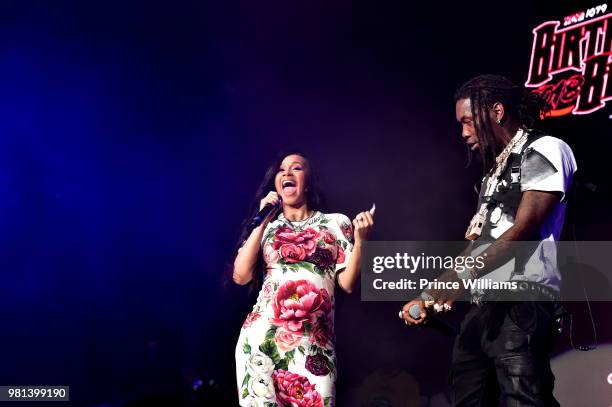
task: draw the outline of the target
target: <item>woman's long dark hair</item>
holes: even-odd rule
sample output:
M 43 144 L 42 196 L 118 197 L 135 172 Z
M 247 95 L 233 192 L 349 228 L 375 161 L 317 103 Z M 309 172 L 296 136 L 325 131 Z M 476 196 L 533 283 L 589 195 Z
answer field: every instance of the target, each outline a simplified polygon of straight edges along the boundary
M 522 127 L 531 128 L 544 117 L 550 109 L 545 100 L 541 95 L 518 86 L 508 79 L 497 75 L 480 75 L 463 84 L 455 93 L 454 98 L 455 103 L 462 99 L 469 99 L 471 103 L 472 114 L 474 118 L 475 128 L 479 143 L 484 173 L 493 167 L 498 152 L 499 142 L 495 137 L 493 130 L 493 124 L 489 115 L 489 111 L 495 103 L 501 103 L 510 117 L 517 120 Z M 468 147 L 468 166 L 471 161 L 471 151 Z
M 320 211 L 325 211 L 325 200 L 320 188 L 318 176 L 309 159 L 303 152 L 296 151 L 285 153 L 279 153 L 269 165 L 252 201 L 249 210 L 248 215 L 243 221 L 241 225 L 241 231 L 233 253 L 232 263 L 229 267 L 233 274 L 233 262 L 240 248 L 248 238 L 251 232 L 249 225 L 259 210 L 260 201 L 271 191 L 275 191 L 275 178 L 283 160 L 290 155 L 298 155 L 305 159 L 305 164 L 306 184 L 305 189 L 307 206 L 309 210 Z M 260 250 L 253 273 L 253 279 L 250 284 L 252 289 L 258 286 L 262 280 L 264 264 L 262 254 Z M 280 213 L 279 210 L 271 221 L 277 218 Z

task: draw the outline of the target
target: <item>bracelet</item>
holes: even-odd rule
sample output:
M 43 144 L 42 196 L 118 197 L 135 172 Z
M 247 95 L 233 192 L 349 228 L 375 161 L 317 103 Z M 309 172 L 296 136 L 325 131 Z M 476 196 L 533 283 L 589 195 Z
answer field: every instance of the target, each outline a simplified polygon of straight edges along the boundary
M 464 270 L 460 272 L 455 270 L 455 271 L 460 279 L 463 280 L 477 279 L 478 277 L 475 272 L 475 271 L 474 267 L 470 267 L 464 266 L 465 268 Z
M 434 297 L 427 293 L 428 292 L 423 291 L 420 296 L 422 300 L 423 300 L 426 302 L 432 301 L 436 302 L 435 301 Z

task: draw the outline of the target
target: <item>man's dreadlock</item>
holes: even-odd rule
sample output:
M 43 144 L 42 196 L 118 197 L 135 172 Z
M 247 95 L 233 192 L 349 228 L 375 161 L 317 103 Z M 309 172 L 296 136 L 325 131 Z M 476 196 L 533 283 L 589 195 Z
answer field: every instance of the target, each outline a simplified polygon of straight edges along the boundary
M 495 137 L 489 111 L 495 103 L 501 103 L 508 115 L 519 122 L 521 127 L 532 128 L 536 122 L 540 121 L 550 109 L 540 95 L 520 87 L 504 77 L 496 75 L 480 75 L 467 82 L 456 91 L 454 97 L 455 102 L 461 99 L 469 99 L 471 103 L 472 114 L 476 132 L 479 142 L 484 172 L 488 171 L 493 165 L 501 147 L 501 141 Z M 469 155 L 468 165 L 471 161 L 471 152 L 468 148 Z

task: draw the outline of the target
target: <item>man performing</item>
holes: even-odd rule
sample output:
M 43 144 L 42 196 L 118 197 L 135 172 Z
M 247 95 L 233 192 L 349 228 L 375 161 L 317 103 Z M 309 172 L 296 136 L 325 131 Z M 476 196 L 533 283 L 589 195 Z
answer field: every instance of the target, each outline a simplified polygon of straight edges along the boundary
M 498 281 L 518 281 L 521 289 L 503 297 L 504 301 L 494 301 L 492 291 L 472 290 L 471 299 L 472 305 L 462 324 L 454 345 L 451 373 L 451 391 L 453 406 L 490 406 L 499 404 L 500 392 L 506 406 L 559 406 L 553 395 L 554 377 L 550 368 L 550 346 L 554 332 L 561 278 L 556 263 L 556 245 L 562 230 L 566 206 L 565 197 L 577 167 L 571 148 L 561 140 L 532 129 L 545 113 L 545 104 L 539 96 L 525 91 L 505 78 L 493 75 L 481 75 L 465 83 L 455 94 L 456 116 L 462 127 L 462 136 L 471 152 L 478 152 L 482 160 L 484 176 L 481 186 L 477 211 L 466 233 L 466 238 L 472 241 L 468 251 L 486 256 L 484 268 L 472 268 L 460 273 L 448 269 L 439 279 L 443 281 L 474 280 L 484 277 Z M 427 321 L 431 308 L 448 311 L 459 294 L 459 290 L 426 290 L 421 297 L 406 304 L 399 315 L 409 324 L 421 324 Z M 517 255 L 516 241 L 529 241 L 533 243 L 524 257 Z M 413 309 L 422 310 L 417 320 Z

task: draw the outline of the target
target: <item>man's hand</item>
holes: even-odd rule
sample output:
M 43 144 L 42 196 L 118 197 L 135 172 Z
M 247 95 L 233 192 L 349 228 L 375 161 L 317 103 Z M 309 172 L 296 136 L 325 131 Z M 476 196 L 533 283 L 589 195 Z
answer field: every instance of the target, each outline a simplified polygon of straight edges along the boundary
M 442 305 L 446 304 L 450 306 L 456 301 L 466 296 L 467 291 L 464 287 L 463 281 L 458 276 L 456 271 L 448 269 L 437 278 L 439 282 L 454 283 L 458 283 L 459 289 L 426 290 L 426 292 L 432 296 L 437 304 Z
M 417 325 L 422 324 L 426 322 L 428 318 L 428 313 L 423 300 L 419 298 L 417 298 L 405 304 L 400 312 L 400 317 L 404 320 L 407 325 Z M 410 309 L 415 306 L 420 308 L 420 319 L 414 319 L 410 314 Z

